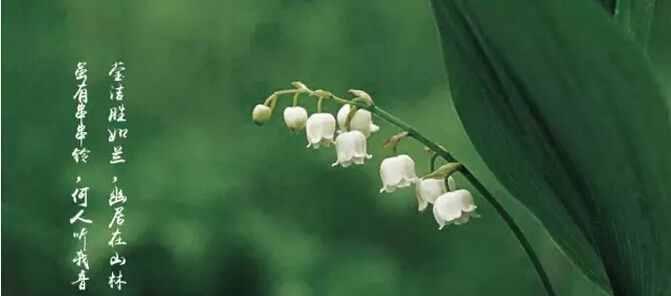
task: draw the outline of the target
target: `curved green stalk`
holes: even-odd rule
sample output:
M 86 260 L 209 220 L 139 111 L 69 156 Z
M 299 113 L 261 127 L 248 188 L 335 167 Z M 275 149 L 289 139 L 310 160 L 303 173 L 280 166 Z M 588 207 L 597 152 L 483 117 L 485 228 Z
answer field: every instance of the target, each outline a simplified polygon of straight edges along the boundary
M 548 295 L 555 296 L 556 294 L 553 289 L 551 282 L 546 272 L 543 267 L 539 258 L 521 229 L 514 220 L 513 218 L 478 179 L 474 176 L 468 168 L 462 164 L 459 171 L 482 195 L 494 208 L 511 230 L 517 239 L 529 258 L 537 272 Z M 446 149 L 428 139 L 411 126 L 384 110 L 374 105 L 370 106 L 359 105 L 363 108 L 367 109 L 372 113 L 390 123 L 395 125 L 408 132 L 408 135 L 414 138 L 429 148 L 446 161 L 451 162 L 457 161 Z M 432 167 L 434 159 L 436 158 L 432 158 Z
M 548 276 L 541 263 L 539 258 L 524 234 L 513 218 L 476 177 L 472 173 L 469 169 L 462 164 L 458 170 L 481 194 L 494 208 L 511 230 L 517 239 L 531 261 L 546 291 L 549 296 L 556 296 Z M 324 94 L 315 95 L 318 97 L 318 112 L 321 112 L 322 102 L 325 98 L 330 98 L 341 104 L 351 104 L 353 108 L 359 108 L 366 109 L 377 116 L 407 132 L 407 135 L 415 139 L 423 144 L 435 153 L 431 159 L 431 166 L 433 170 L 435 160 L 439 156 L 449 162 L 458 162 L 446 149 L 427 138 L 410 125 L 393 115 L 375 105 L 357 99 L 349 100 L 344 99 L 327 92 L 319 90 Z M 294 89 L 275 91 L 271 97 L 275 97 L 273 103 L 278 95 L 291 94 L 296 94 L 300 92 L 306 92 L 313 96 L 317 91 L 313 91 L 307 88 L 302 89 Z M 347 116 L 353 115 L 353 112 Z

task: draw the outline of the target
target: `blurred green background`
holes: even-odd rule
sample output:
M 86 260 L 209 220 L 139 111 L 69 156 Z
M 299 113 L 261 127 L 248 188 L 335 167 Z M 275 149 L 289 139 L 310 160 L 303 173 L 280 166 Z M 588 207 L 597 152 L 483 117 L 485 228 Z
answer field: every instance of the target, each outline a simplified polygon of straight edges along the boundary
M 106 203 L 114 174 L 129 197 L 124 228 L 129 245 L 120 250 L 129 259 L 123 270 L 127 282 L 124 295 L 182 295 L 195 294 L 248 295 L 542 295 L 544 291 L 527 257 L 494 210 L 476 195 L 482 217 L 466 225 L 438 231 L 430 212 L 418 214 L 412 188 L 381 197 L 376 167 L 385 155 L 381 142 L 398 130 L 381 122 L 382 130 L 371 138 L 368 149 L 375 157 L 365 166 L 345 169 L 329 167 L 335 156 L 334 150 L 307 151 L 304 135 L 288 133 L 281 120 L 281 110 L 290 100 L 283 99 L 271 123 L 261 128 L 251 124 L 250 110 L 274 90 L 288 87 L 290 81 L 301 80 L 314 88 L 325 88 L 341 95 L 349 88 L 367 89 L 379 103 L 447 147 L 484 178 L 493 178 L 470 145 L 452 106 L 437 35 L 428 1 L 301 1 L 297 0 L 213 1 L 2 1 L 2 292 L 8 295 L 73 295 L 77 269 L 70 261 L 78 247 L 67 220 L 75 209 L 69 196 L 79 173 L 92 188 L 88 213 L 96 221 L 89 234 L 91 269 L 88 294 L 115 295 L 107 286 L 109 249 L 106 244 L 110 234 L 106 227 L 113 213 Z M 575 269 L 538 224 L 500 185 L 491 189 L 514 214 L 532 240 L 561 295 L 603 295 Z M 112 149 L 106 140 L 109 79 L 105 76 L 112 63 L 121 58 L 127 65 L 126 91 L 130 134 L 125 147 L 129 163 L 119 169 L 106 164 Z M 93 150 L 91 161 L 80 170 L 69 157 L 74 145 L 74 67 L 80 59 L 89 62 L 88 146 Z M 664 88 L 671 93 L 671 36 L 661 28 L 671 28 L 671 1 L 660 1 L 650 56 Z M 399 150 L 415 156 L 420 174 L 428 171 L 428 156 L 418 144 L 407 142 Z M 304 99 L 309 110 L 314 111 L 315 101 Z M 326 109 L 335 113 L 337 106 L 329 104 Z

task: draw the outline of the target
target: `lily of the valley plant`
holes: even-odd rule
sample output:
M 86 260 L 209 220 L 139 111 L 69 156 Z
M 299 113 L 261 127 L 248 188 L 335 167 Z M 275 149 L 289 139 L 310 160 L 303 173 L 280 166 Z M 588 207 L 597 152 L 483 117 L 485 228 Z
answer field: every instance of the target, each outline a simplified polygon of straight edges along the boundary
M 261 125 L 270 119 L 280 95 L 293 94 L 294 104 L 284 109 L 283 118 L 288 130 L 296 132 L 305 129 L 308 148 L 318 149 L 335 147 L 336 159 L 332 166 L 348 167 L 352 165 L 362 165 L 373 156 L 367 152 L 367 138 L 381 129 L 373 121 L 372 112 L 366 109 L 374 105 L 370 95 L 360 90 L 349 90 L 354 98 L 348 101 L 323 90 L 312 91 L 303 83 L 293 82 L 295 89 L 281 90 L 274 93 L 262 104 L 256 105 L 253 110 L 252 115 L 254 122 Z M 433 214 L 440 229 L 449 224 L 459 225 L 468 222 L 471 217 L 478 217 L 471 193 L 464 189 L 457 190 L 454 179 L 448 175 L 456 171 L 436 171 L 422 179 L 417 177 L 415 162 L 409 155 L 401 154 L 383 159 L 379 169 L 382 186 L 379 192 L 392 192 L 401 188 L 415 186 L 419 211 L 424 211 L 430 204 L 434 205 Z M 308 111 L 297 103 L 300 95 L 317 97 L 318 111 L 308 116 Z M 322 111 L 322 101 L 330 99 L 342 104 L 336 116 Z M 386 141 L 395 149 L 401 139 L 410 134 L 406 131 Z
M 253 121 L 259 126 L 269 121 L 280 97 L 289 95 L 293 97 L 293 104 L 283 110 L 283 119 L 288 129 L 293 132 L 305 131 L 308 149 L 335 149 L 335 161 L 332 166 L 348 167 L 354 165 L 362 165 L 373 157 L 368 151 L 367 139 L 380 130 L 379 126 L 373 123 L 373 114 L 402 130 L 386 140 L 385 147 L 390 148 L 396 153 L 398 144 L 405 138 L 413 138 L 425 146 L 433 155 L 430 159 L 431 171 L 421 177 L 417 175 L 415 163 L 412 157 L 406 154 L 400 154 L 383 159 L 380 164 L 381 193 L 414 186 L 418 211 L 424 211 L 432 204 L 432 211 L 439 230 L 449 225 L 461 225 L 468 222 L 471 218 L 478 217 L 473 196 L 467 189 L 457 188 L 455 180 L 451 175 L 458 172 L 469 181 L 494 208 L 514 233 L 531 260 L 549 294 L 554 295 L 548 278 L 539 260 L 525 236 L 512 218 L 501 205 L 466 167 L 461 164 L 442 146 L 428 139 L 407 123 L 377 106 L 370 95 L 364 91 L 352 89 L 348 91 L 352 98 L 344 99 L 322 89 L 313 90 L 300 82 L 292 82 L 293 88 L 275 91 L 261 104 L 256 105 L 252 112 Z M 317 112 L 309 115 L 306 109 L 298 104 L 300 95 L 315 98 L 317 102 Z M 322 110 L 323 101 L 331 101 L 342 105 L 335 116 Z M 439 156 L 447 162 L 435 170 L 435 162 Z

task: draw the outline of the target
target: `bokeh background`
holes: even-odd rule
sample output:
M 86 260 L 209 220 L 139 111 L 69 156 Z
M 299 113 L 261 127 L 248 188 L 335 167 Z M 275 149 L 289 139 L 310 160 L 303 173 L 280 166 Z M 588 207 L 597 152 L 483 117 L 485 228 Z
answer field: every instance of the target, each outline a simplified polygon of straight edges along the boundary
M 299 0 L 209 1 L 13 1 L 2 1 L 2 292 L 6 295 L 72 295 L 77 271 L 70 261 L 78 245 L 67 221 L 74 209 L 70 197 L 76 175 L 81 175 L 92 188 L 88 213 L 96 221 L 89 234 L 90 278 L 88 294 L 117 295 L 107 287 L 109 249 L 106 244 L 110 233 L 105 227 L 113 213 L 106 203 L 114 174 L 129 197 L 124 228 L 129 245 L 120 252 L 127 257 L 124 295 L 439 295 L 542 295 L 544 291 L 530 263 L 517 242 L 493 209 L 476 195 L 482 218 L 466 225 L 438 231 L 430 212 L 418 214 L 412 188 L 383 196 L 379 194 L 378 164 L 386 155 L 381 142 L 398 130 L 381 122 L 382 130 L 370 139 L 369 150 L 375 157 L 363 167 L 330 168 L 336 153 L 332 150 L 307 151 L 303 134 L 291 134 L 282 126 L 281 111 L 290 99 L 283 99 L 271 123 L 260 129 L 249 120 L 252 106 L 295 79 L 340 94 L 351 87 L 369 91 L 380 104 L 444 145 L 489 182 L 496 181 L 471 146 L 452 105 L 437 34 L 428 1 L 303 1 Z M 579 273 L 555 245 L 535 219 L 500 186 L 490 188 L 522 224 L 561 295 L 604 295 Z M 130 138 L 125 146 L 129 164 L 119 168 L 106 163 L 112 148 L 106 141 L 108 69 L 119 58 L 127 64 L 126 89 Z M 88 146 L 93 150 L 92 160 L 81 170 L 69 157 L 74 145 L 74 67 L 80 59 L 89 62 Z M 671 0 L 659 0 L 650 57 L 664 88 L 671 94 L 671 36 L 663 29 L 671 27 Z M 399 149 L 414 156 L 420 173 L 428 171 L 428 155 L 416 143 L 406 142 Z M 309 110 L 314 111 L 315 101 L 303 99 Z M 337 106 L 328 103 L 327 110 L 335 113 Z

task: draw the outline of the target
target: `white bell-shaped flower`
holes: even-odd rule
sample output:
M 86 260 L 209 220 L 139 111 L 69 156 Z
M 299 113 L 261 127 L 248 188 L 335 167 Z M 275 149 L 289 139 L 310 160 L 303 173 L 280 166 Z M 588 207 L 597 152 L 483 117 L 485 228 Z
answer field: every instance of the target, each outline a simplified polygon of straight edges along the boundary
M 272 112 L 271 108 L 270 107 L 263 104 L 257 104 L 253 109 L 252 114 L 252 118 L 255 124 L 260 125 L 264 124 L 266 122 L 270 119 Z
M 475 211 L 477 207 L 474 203 L 473 198 L 470 192 L 463 189 L 448 192 L 441 195 L 434 201 L 433 210 L 434 217 L 441 230 L 445 225 L 454 224 L 459 225 L 468 222 L 471 217 L 480 217 Z
M 336 137 L 335 144 L 337 155 L 337 161 L 331 165 L 334 166 L 340 165 L 343 167 L 348 167 L 352 164 L 364 164 L 365 159 L 370 159 L 372 155 L 367 154 L 367 143 L 364 134 L 355 130 L 342 133 Z
M 358 109 L 353 116 L 350 122 L 350 130 L 356 130 L 360 131 L 367 137 L 369 137 L 371 133 L 377 132 L 380 127 L 372 123 L 372 114 L 367 110 L 362 109 Z M 351 108 L 349 104 L 344 104 L 339 110 L 337 114 L 338 125 L 341 131 L 346 131 L 346 124 L 347 118 L 350 112 Z
M 306 124 L 308 118 L 308 114 L 306 109 L 302 107 L 298 106 L 289 107 L 285 108 L 283 115 L 285 123 L 291 131 L 296 131 L 304 128 Z
M 396 156 L 387 158 L 383 160 L 380 166 L 380 175 L 383 185 L 379 192 L 393 192 L 399 188 L 407 187 L 414 183 L 418 180 L 415 170 L 415 162 L 407 155 L 403 154 Z
M 427 208 L 428 204 L 433 204 L 438 197 L 443 194 L 447 192 L 447 191 L 444 179 L 434 179 L 430 178 L 428 179 L 421 179 L 415 184 L 416 192 L 416 196 L 418 204 L 418 211 L 423 211 Z
M 332 114 L 326 113 L 314 113 L 306 120 L 306 134 L 308 142 L 307 148 L 311 147 L 315 149 L 319 148 L 321 146 L 330 146 L 334 141 L 334 136 L 336 128 L 336 121 Z

